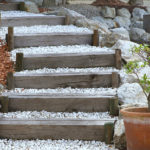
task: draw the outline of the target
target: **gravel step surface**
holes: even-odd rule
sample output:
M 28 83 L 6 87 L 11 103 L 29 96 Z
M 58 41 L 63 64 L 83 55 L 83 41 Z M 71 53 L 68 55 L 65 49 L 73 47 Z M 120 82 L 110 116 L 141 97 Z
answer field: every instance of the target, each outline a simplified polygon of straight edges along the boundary
M 74 140 L 76 141 L 68 140 L 37 140 L 30 140 L 32 141 L 26 140 L 14 140 L 8 139 L 10 140 L 5 139 L 1 139 L 0 142 L 0 146 L 1 150 L 118 150 L 113 147 L 115 146 L 110 145 L 106 145 L 105 143 L 97 141 L 86 141 Z
M 0 118 L 11 119 L 75 119 L 92 120 L 115 120 L 116 118 L 117 117 L 112 118 L 109 114 L 108 112 L 95 112 L 91 113 L 81 112 L 75 112 L 71 113 L 67 112 L 55 112 L 39 111 L 41 112 L 33 111 L 26 111 L 20 112 L 22 111 L 15 111 L 17 112 L 0 113 Z

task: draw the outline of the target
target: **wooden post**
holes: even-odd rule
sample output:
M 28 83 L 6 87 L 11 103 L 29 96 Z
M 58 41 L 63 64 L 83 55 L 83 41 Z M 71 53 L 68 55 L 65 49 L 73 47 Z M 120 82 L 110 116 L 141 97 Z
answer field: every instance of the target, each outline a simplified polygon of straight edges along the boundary
M 70 19 L 68 15 L 66 15 L 65 18 L 65 25 L 69 25 L 70 23 Z
M 105 131 L 105 143 L 108 144 L 112 144 L 114 132 L 114 123 L 107 123 L 104 125 Z
M 13 27 L 8 27 L 8 50 L 10 51 L 14 49 L 14 32 Z
M 119 86 L 119 82 L 120 78 L 119 80 L 119 74 L 116 72 L 112 72 L 112 88 L 118 88 Z
M 7 77 L 7 89 L 10 90 L 14 88 L 14 83 L 13 72 L 8 72 Z
M 16 56 L 16 65 L 15 70 L 18 71 L 22 71 L 23 69 L 23 53 L 17 53 Z
M 115 62 L 116 68 L 120 70 L 121 68 L 121 60 L 122 62 L 121 55 L 121 50 L 120 49 L 116 49 L 115 52 Z
M 62 5 L 65 6 L 66 4 L 66 0 L 62 0 Z
M 23 11 L 27 11 L 27 9 L 25 7 L 25 3 L 24 2 L 20 2 L 19 6 L 19 10 Z
M 8 106 L 9 98 L 6 96 L 0 96 L 0 106 L 1 104 L 0 112 L 7 113 L 8 111 Z
M 118 100 L 116 97 L 115 99 L 111 99 L 109 102 L 109 107 L 110 115 L 114 116 L 118 116 L 119 112 L 118 104 Z
M 0 14 L 0 27 L 2 23 L 2 21 L 1 12 Z
M 94 30 L 93 37 L 93 46 L 99 46 L 99 35 L 98 30 Z

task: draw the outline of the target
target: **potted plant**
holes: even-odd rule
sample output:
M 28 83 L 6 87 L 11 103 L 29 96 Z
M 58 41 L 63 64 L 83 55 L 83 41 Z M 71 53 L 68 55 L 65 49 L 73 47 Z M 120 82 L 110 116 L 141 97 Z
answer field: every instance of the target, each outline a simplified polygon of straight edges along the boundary
M 132 50 L 132 52 L 138 54 L 142 59 L 143 60 L 142 63 L 137 61 L 131 61 L 126 64 L 125 67 L 127 71 L 127 73 L 131 73 L 135 75 L 136 76 L 139 83 L 142 88 L 144 93 L 147 98 L 148 102 L 148 109 L 147 107 L 143 107 L 137 108 L 136 107 L 132 108 L 126 108 L 121 110 L 121 113 L 123 116 L 125 127 L 126 132 L 127 148 L 129 150 L 150 150 L 150 79 L 145 73 L 142 77 L 138 74 L 140 70 L 147 66 L 148 64 L 150 67 L 150 48 L 147 46 L 149 45 L 141 45 L 138 47 L 134 47 Z

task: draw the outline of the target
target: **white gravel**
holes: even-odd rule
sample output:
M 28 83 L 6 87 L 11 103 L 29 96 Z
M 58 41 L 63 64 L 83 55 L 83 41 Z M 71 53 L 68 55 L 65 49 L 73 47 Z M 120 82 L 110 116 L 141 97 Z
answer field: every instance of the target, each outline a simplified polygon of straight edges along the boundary
M 113 50 L 109 48 L 103 47 L 103 48 L 87 45 L 75 45 L 71 46 L 53 46 L 41 47 L 37 47 L 21 48 L 15 49 L 12 51 L 11 52 L 11 58 L 14 62 L 16 59 L 16 53 L 23 53 L 26 57 L 26 55 L 39 54 L 49 54 L 66 53 L 90 53 L 95 52 L 110 53 L 114 53 L 114 50 Z
M 113 147 L 115 146 L 110 145 L 106 145 L 105 143 L 97 141 L 91 141 L 71 140 L 49 140 L 30 140 L 32 141 L 26 140 L 14 140 L 8 139 L 10 140 L 5 139 L 1 139 L 3 140 L 0 140 L 0 149 L 3 150 L 118 150 Z
M 95 112 L 91 113 L 81 112 L 71 112 L 73 113 L 65 112 L 49 112 L 42 110 L 44 111 L 37 112 L 39 111 L 25 111 L 21 112 L 21 111 L 12 112 L 4 113 L 0 113 L 0 118 L 11 119 L 47 119 L 45 120 L 50 119 L 77 119 L 90 120 L 88 119 L 93 120 L 112 120 L 116 119 L 116 117 L 112 118 L 109 114 L 108 112 Z
M 32 16 L 45 16 L 42 14 L 36 14 L 24 11 L 0 11 L 1 15 L 2 18 L 13 17 L 19 17 Z
M 14 73 L 17 75 L 25 75 L 37 73 L 37 74 L 46 73 L 105 73 L 118 72 L 118 70 L 114 68 L 110 67 L 104 67 L 106 68 L 102 67 L 99 67 L 95 68 L 80 68 L 82 69 L 78 68 L 80 69 L 72 68 L 62 68 L 52 69 L 46 68 L 34 70 L 26 70 Z
M 22 33 L 26 34 L 41 33 L 50 33 L 63 32 L 67 33 L 68 32 L 72 32 L 87 33 L 92 33 L 92 31 L 87 28 L 81 27 L 77 27 L 73 25 L 68 25 L 64 26 L 60 25 L 53 26 L 45 25 L 35 25 L 37 26 L 32 26 L 28 27 L 26 26 L 14 27 L 14 34 L 19 34 L 21 33 L 24 34 Z M 0 37 L 4 39 L 6 34 L 8 33 L 8 31 L 7 27 L 4 27 L 0 28 Z
M 71 95 L 75 94 L 90 95 L 100 95 L 115 96 L 116 94 L 117 89 L 115 87 L 114 89 L 110 88 L 79 88 L 81 89 L 77 88 L 74 89 L 69 87 L 68 88 L 64 88 L 48 89 L 29 89 L 17 88 L 13 90 L 7 91 L 6 91 L 3 93 L 2 94 L 3 96 L 8 95 L 33 95 L 50 94 L 61 94 L 68 95 L 72 94 Z

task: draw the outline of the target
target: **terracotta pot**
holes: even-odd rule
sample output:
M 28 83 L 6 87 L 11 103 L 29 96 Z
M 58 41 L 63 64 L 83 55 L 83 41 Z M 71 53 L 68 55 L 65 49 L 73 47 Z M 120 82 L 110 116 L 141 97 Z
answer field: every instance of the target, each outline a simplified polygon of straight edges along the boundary
M 125 126 L 126 134 L 127 146 L 127 150 L 150 150 L 150 110 L 149 112 L 148 108 L 126 108 L 121 110 L 121 114 L 123 115 Z

